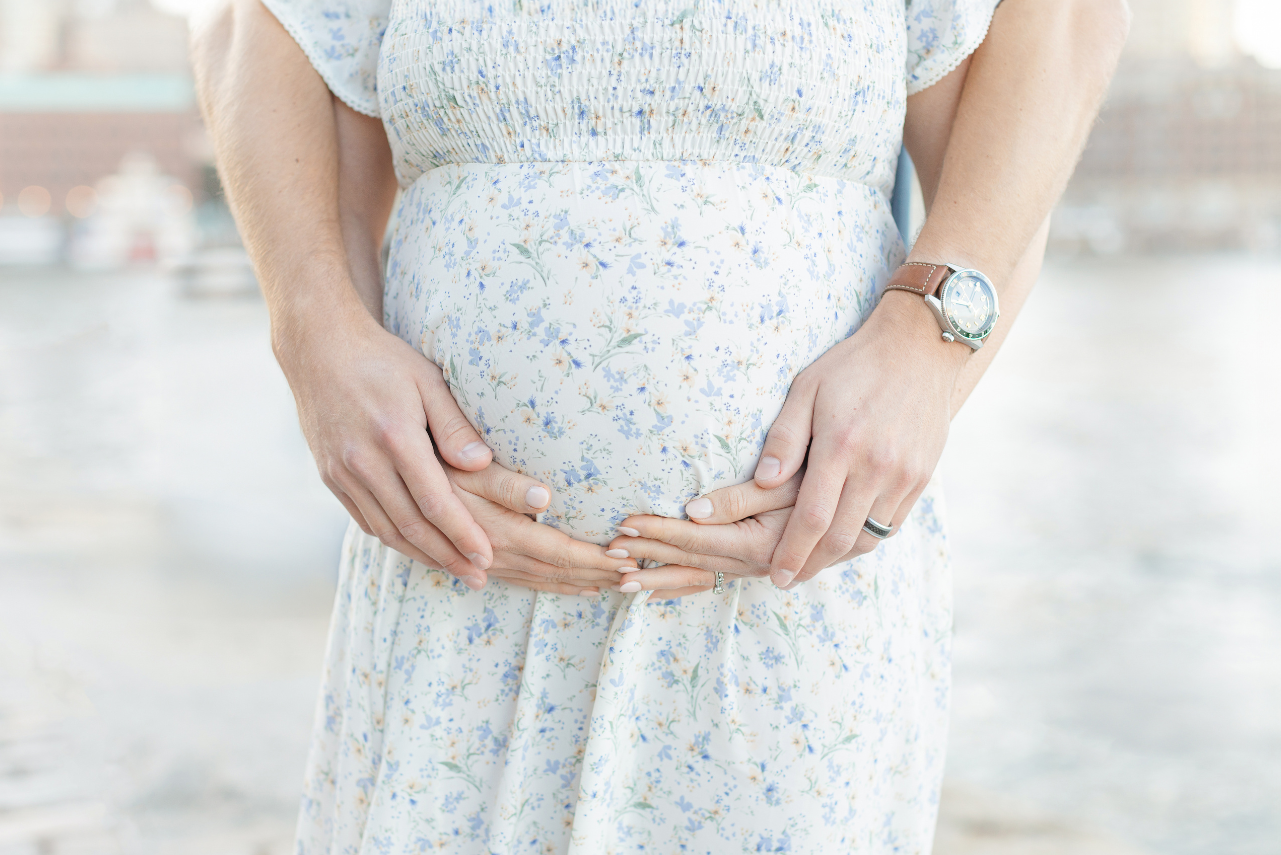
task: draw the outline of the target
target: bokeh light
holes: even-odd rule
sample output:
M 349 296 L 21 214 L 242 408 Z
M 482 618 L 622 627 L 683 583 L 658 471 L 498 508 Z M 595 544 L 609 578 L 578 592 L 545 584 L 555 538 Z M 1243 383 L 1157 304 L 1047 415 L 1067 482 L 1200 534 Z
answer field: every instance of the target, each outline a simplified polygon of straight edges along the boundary
M 18 196 L 19 209 L 23 215 L 33 218 L 43 216 L 48 213 L 52 205 L 52 197 L 48 190 L 40 186 L 33 185 L 23 189 Z
M 187 187 L 181 184 L 172 184 L 166 191 L 170 198 L 175 212 L 184 214 L 191 211 L 194 203 L 193 195 Z
M 1276 69 L 1281 68 L 1281 3 L 1276 0 L 1236 0 L 1233 18 L 1233 35 L 1238 46 L 1243 52 L 1252 56 L 1263 66 Z
M 91 215 L 97 206 L 97 193 L 92 187 L 81 185 L 71 189 L 66 196 L 65 205 L 67 212 L 74 217 L 82 219 Z

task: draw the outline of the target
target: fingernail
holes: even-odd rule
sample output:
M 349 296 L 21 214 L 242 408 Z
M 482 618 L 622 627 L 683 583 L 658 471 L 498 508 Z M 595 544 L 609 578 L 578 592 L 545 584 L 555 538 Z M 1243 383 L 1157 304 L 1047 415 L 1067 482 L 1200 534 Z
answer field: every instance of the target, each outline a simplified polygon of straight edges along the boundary
M 526 495 L 526 501 L 529 506 L 535 508 L 541 508 L 547 505 L 550 499 L 550 495 L 547 489 L 541 486 L 536 485 L 529 488 Z
M 619 592 L 631 594 L 639 592 L 641 589 L 641 583 L 633 581 L 622 584 L 619 588 Z
M 468 577 L 461 577 L 462 582 L 473 591 L 477 591 L 483 588 L 486 583 L 477 577 L 466 576 Z
M 578 592 L 579 596 L 596 598 L 600 596 L 599 591 L 590 589 L 585 589 Z
M 465 555 L 478 569 L 487 570 L 491 562 L 478 553 L 469 553 Z
M 778 569 L 771 572 L 771 580 L 778 588 L 784 588 L 789 585 L 796 574 L 790 571 L 782 569 Z
M 769 480 L 777 477 L 781 470 L 781 462 L 776 458 L 769 456 L 761 458 L 759 462 L 754 474 L 754 479 Z
M 487 446 L 481 442 L 477 441 L 469 444 L 462 449 L 459 453 L 464 460 L 473 460 L 484 456 L 489 450 Z
M 621 559 L 629 557 L 629 552 L 624 549 L 610 549 L 605 552 L 606 557 Z
M 633 528 L 622 526 L 618 526 L 617 531 L 624 536 L 635 537 L 640 537 L 640 532 Z
M 692 519 L 704 519 L 710 516 L 713 512 L 713 506 L 709 499 L 700 497 L 686 504 L 685 509 L 686 514 Z

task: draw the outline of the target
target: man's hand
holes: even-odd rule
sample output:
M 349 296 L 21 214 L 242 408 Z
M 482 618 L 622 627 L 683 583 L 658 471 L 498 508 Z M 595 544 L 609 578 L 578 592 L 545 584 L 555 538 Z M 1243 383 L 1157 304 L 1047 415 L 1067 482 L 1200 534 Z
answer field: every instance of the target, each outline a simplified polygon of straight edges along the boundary
M 346 321 L 332 323 L 330 336 L 302 339 L 297 346 L 278 352 L 297 402 L 301 425 L 322 478 L 365 532 L 378 537 L 385 545 L 432 566 L 447 570 L 475 590 L 483 587 L 494 556 L 489 539 L 451 488 L 435 452 L 452 464 L 474 469 L 488 465 L 493 455 L 460 412 L 438 368 L 402 340 L 380 328 L 363 309 L 357 308 Z

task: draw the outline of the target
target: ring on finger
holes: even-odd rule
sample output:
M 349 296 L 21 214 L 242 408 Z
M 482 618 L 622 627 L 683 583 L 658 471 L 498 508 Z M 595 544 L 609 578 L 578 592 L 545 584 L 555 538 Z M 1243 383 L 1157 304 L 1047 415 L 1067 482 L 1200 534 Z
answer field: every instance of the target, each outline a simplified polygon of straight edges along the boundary
M 719 571 L 715 571 L 715 583 L 713 589 L 713 593 L 718 594 L 724 594 L 724 576 L 723 572 L 718 570 Z
M 862 530 L 880 540 L 888 538 L 892 533 L 893 529 L 892 525 L 886 525 L 878 522 L 869 517 L 862 526 Z

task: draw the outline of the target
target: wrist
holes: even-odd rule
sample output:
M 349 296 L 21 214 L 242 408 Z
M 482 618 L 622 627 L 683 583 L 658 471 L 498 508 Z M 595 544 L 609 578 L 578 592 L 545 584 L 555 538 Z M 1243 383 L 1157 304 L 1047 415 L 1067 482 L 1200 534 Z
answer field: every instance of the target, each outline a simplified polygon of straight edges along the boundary
M 334 272 L 333 269 L 302 277 L 306 285 L 292 288 L 285 294 L 278 293 L 269 303 L 272 349 L 287 378 L 297 368 L 311 361 L 310 346 L 322 342 L 328 350 L 347 337 L 368 335 L 374 327 L 381 330 L 347 275 Z
M 882 327 L 906 348 L 946 374 L 958 374 L 973 352 L 967 344 L 959 341 L 948 342 L 943 339 L 938 322 L 922 296 L 905 291 L 886 291 L 868 321 Z

